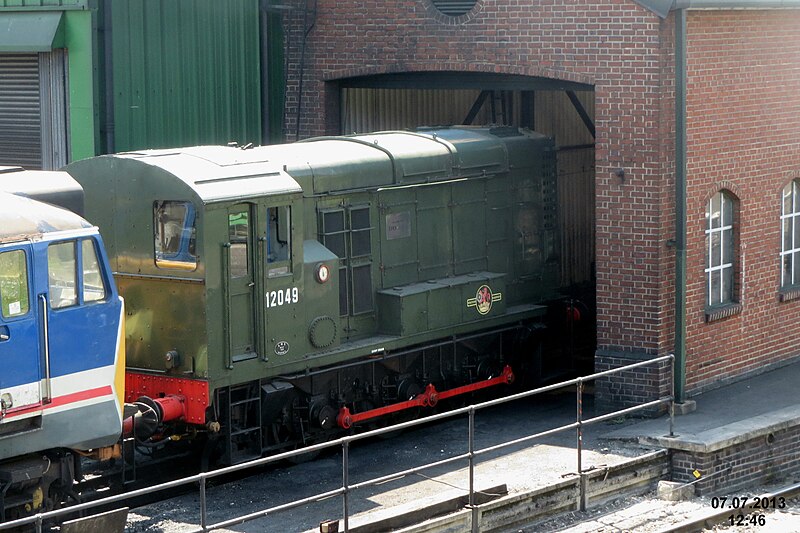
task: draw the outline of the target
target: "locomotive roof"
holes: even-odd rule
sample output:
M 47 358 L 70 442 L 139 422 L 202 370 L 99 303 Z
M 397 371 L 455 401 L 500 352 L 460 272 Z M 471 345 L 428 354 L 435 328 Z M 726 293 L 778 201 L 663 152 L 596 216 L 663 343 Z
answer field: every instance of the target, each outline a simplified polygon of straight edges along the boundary
M 5 192 L 0 192 L 0 243 L 4 243 L 28 239 L 38 239 L 49 233 L 90 228 L 93 226 L 79 216 L 65 209 Z
M 98 159 L 114 159 L 143 164 L 171 175 L 194 191 L 203 203 L 207 204 L 261 196 L 301 192 L 302 190 L 295 180 L 274 163 L 256 150 L 244 150 L 239 148 L 226 146 L 197 146 L 188 148 L 148 150 L 104 156 Z M 131 175 L 125 174 L 123 179 L 128 179 Z
M 10 167 L 0 166 L 0 191 L 6 192 L 53 204 L 70 210 L 83 216 L 83 188 L 65 171 L 49 171 L 25 170 L 20 167 Z
M 523 132 L 514 128 L 455 127 L 425 130 L 419 132 L 391 131 L 362 135 L 312 138 L 296 143 L 243 149 L 229 146 L 206 146 L 138 151 L 98 157 L 71 164 L 67 169 L 83 181 L 91 179 L 95 185 L 105 184 L 132 192 L 156 179 L 159 190 L 166 195 L 188 188 L 205 204 L 294 193 L 318 194 L 352 189 L 373 188 L 429 182 L 507 171 L 509 167 L 508 137 L 536 139 L 545 137 L 533 132 Z
M 440 181 L 454 178 L 507 171 L 509 167 L 507 147 L 501 136 L 545 137 L 531 132 L 524 134 L 515 128 L 459 127 L 422 129 L 416 132 L 402 131 L 387 131 L 361 135 L 312 138 L 290 145 L 264 147 L 289 166 L 289 173 L 302 172 L 305 164 L 313 174 L 313 193 L 323 193 L 365 187 L 382 187 Z

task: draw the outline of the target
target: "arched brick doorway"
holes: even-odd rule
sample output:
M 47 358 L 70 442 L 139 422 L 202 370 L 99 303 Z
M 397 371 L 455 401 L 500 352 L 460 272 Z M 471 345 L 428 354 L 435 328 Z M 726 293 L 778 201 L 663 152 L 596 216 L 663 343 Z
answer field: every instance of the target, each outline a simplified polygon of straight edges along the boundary
M 561 240 L 562 284 L 566 302 L 571 298 L 579 299 L 592 310 L 587 314 L 592 318 L 595 296 L 595 217 L 594 86 L 584 83 L 538 76 L 488 72 L 420 71 L 356 75 L 326 81 L 326 121 L 328 134 L 350 134 L 431 126 L 492 124 L 529 128 L 555 138 L 558 151 L 559 219 Z M 590 372 L 593 367 L 596 333 L 592 325 L 590 332 L 583 332 L 580 339 L 568 338 L 558 352 L 568 351 L 573 368 Z

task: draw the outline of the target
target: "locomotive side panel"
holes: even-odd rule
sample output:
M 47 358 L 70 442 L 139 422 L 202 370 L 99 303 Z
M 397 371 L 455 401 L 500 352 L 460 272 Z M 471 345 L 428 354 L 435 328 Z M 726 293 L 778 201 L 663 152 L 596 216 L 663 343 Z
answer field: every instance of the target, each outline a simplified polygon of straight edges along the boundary
M 206 327 L 205 300 L 205 287 L 199 283 L 159 278 L 153 279 L 117 274 L 116 280 L 120 293 L 124 295 L 126 303 L 126 336 L 128 368 L 166 373 L 174 369 L 184 375 L 208 377 L 207 360 L 205 356 L 206 344 L 203 333 Z M 131 402 L 137 398 L 127 398 Z

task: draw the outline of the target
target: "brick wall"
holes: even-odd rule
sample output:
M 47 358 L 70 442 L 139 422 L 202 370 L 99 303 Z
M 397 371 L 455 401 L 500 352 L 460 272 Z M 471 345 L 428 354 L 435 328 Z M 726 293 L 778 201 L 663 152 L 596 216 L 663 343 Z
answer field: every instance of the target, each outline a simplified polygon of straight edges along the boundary
M 398 2 L 319 0 L 316 21 L 306 46 L 303 105 L 300 117 L 300 137 L 337 132 L 339 96 L 335 81 L 342 78 L 391 72 L 456 71 L 520 74 L 588 83 L 595 86 L 598 319 L 598 346 L 629 353 L 656 355 L 666 350 L 660 319 L 666 312 L 660 286 L 664 265 L 671 265 L 670 253 L 663 244 L 664 216 L 660 208 L 667 203 L 669 159 L 663 151 L 670 145 L 672 111 L 661 106 L 661 92 L 672 83 L 671 40 L 664 51 L 663 37 L 671 35 L 670 25 L 630 1 L 518 1 L 484 0 L 468 15 L 452 19 L 438 15 L 425 0 Z M 289 17 L 289 69 L 287 129 L 289 139 L 294 139 L 297 111 L 302 15 L 298 12 Z M 619 168 L 625 171 L 624 180 L 614 174 Z
M 631 407 L 658 400 L 670 396 L 672 392 L 672 374 L 670 362 L 660 361 L 632 369 L 623 371 L 598 379 L 595 385 L 595 397 L 596 415 L 607 413 L 617 409 Z M 629 355 L 621 356 L 599 352 L 596 359 L 595 372 L 602 372 L 626 365 L 635 363 Z M 632 416 L 653 416 L 665 413 L 669 409 L 667 404 L 656 406 L 638 411 Z
M 800 472 L 800 456 L 796 453 L 800 442 L 800 427 L 794 427 L 759 436 L 749 440 L 711 452 L 672 450 L 672 480 L 679 482 L 695 482 L 695 490 L 698 495 L 718 494 L 730 496 L 736 496 L 735 491 L 748 491 L 760 485 L 782 481 Z M 692 474 L 696 469 L 700 474 L 699 480 Z
M 797 10 L 768 10 L 760 11 L 689 11 L 687 128 L 688 142 L 688 199 L 687 390 L 696 392 L 718 385 L 721 380 L 774 367 L 800 353 L 800 301 L 779 302 L 781 190 L 791 179 L 800 177 L 800 35 Z M 705 322 L 705 209 L 709 197 L 723 187 L 738 197 L 738 229 L 736 283 L 742 313 L 712 322 Z
M 308 36 L 304 69 L 300 69 L 304 18 L 300 8 L 288 15 L 287 137 L 293 140 L 297 131 L 299 78 L 303 71 L 303 104 L 299 116 L 299 138 L 338 132 L 339 92 L 337 81 L 348 77 L 400 72 L 455 71 L 519 74 L 588 83 L 595 87 L 596 175 L 597 369 L 671 353 L 674 339 L 674 251 L 666 242 L 674 238 L 674 16 L 662 20 L 629 0 L 520 1 L 481 0 L 470 14 L 453 19 L 438 15 L 425 0 L 383 1 L 319 0 L 317 15 Z M 689 171 L 687 391 L 691 394 L 719 384 L 721 380 L 781 364 L 798 353 L 800 300 L 778 303 L 779 201 L 782 185 L 800 175 L 798 135 L 800 96 L 800 35 L 786 11 L 714 11 L 689 11 L 688 167 Z M 710 323 L 705 320 L 705 202 L 721 185 L 730 188 L 740 198 L 740 262 L 741 314 Z

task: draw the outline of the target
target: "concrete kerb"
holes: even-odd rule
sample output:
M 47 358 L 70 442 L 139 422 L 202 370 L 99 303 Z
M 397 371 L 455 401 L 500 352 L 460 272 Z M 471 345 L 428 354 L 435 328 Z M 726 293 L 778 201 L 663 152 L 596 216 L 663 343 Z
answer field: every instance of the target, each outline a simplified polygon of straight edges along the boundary
M 672 449 L 700 453 L 709 453 L 796 426 L 800 417 L 800 406 L 789 406 L 770 413 L 765 413 L 694 434 L 678 435 L 674 437 L 647 435 L 643 435 L 638 438 L 638 443 Z
M 473 513 L 477 516 L 479 532 L 488 532 L 517 525 L 579 509 L 581 496 L 581 479 L 575 474 L 572 479 L 533 490 L 503 496 L 475 506 L 475 510 L 466 508 L 451 514 L 434 518 L 427 518 L 431 514 L 428 507 L 414 510 L 411 516 L 404 517 L 406 523 L 413 522 L 415 517 L 420 519 L 420 523 L 394 530 L 405 533 L 460 533 L 471 530 Z M 584 473 L 588 496 L 589 507 L 601 505 L 612 499 L 647 493 L 655 488 L 658 482 L 669 477 L 669 454 L 667 450 L 658 450 L 616 465 Z

